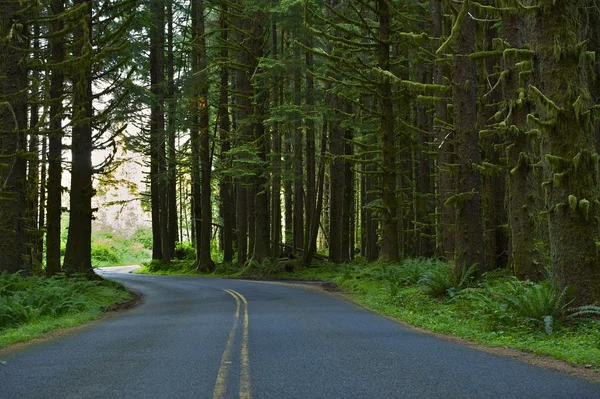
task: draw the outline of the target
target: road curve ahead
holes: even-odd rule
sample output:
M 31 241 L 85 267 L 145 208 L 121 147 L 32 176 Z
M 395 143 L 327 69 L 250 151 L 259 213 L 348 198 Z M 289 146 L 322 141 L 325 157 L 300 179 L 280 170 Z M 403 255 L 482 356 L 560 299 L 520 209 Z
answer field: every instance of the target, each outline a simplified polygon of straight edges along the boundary
M 410 330 L 386 318 L 356 306 L 333 295 L 302 287 L 234 280 L 154 276 L 108 273 L 107 275 L 144 294 L 145 298 L 141 306 L 63 337 L 0 355 L 0 399 L 28 398 L 144 398 L 414 398 L 600 398 L 600 385 L 482 352 Z

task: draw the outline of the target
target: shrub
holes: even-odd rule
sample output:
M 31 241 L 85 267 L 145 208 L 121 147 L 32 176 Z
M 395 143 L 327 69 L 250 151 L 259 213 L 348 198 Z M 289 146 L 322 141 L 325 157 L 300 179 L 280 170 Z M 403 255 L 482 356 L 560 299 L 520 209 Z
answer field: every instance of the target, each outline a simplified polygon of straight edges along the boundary
M 121 263 L 121 257 L 111 248 L 105 245 L 94 243 L 92 246 L 91 256 L 92 254 L 92 262 L 95 264 L 110 264 L 115 265 Z
M 151 250 L 153 245 L 152 238 L 153 240 L 153 238 L 151 230 L 147 229 L 139 229 L 135 231 L 135 233 L 131 236 L 131 240 L 138 243 L 142 244 L 145 249 Z
M 447 296 L 451 298 L 455 296 L 459 291 L 465 288 L 472 282 L 474 274 L 476 270 L 476 264 L 470 267 L 462 266 L 458 271 L 452 264 L 440 262 L 435 262 L 429 270 L 419 279 L 418 283 L 425 288 L 426 292 L 432 296 L 438 298 L 442 298 Z
M 176 242 L 174 256 L 176 259 L 183 260 L 196 260 L 196 251 L 190 243 L 186 242 Z
M 474 310 L 494 325 L 529 325 L 543 330 L 549 335 L 561 324 L 590 316 L 600 316 L 600 307 L 592 306 L 570 307 L 574 299 L 570 296 L 568 287 L 561 289 L 555 284 L 550 281 L 535 283 L 528 281 L 519 281 L 514 276 L 498 284 L 488 284 L 484 281 L 481 288 L 467 290 L 461 293 L 460 297 L 468 300 Z

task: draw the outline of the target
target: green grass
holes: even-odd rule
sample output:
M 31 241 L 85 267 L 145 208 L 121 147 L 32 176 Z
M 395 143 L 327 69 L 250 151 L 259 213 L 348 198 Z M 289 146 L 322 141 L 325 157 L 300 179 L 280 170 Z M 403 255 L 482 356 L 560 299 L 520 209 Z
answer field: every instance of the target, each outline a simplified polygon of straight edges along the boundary
M 121 284 L 109 280 L 97 281 L 92 281 L 80 278 L 70 278 L 60 277 L 48 279 L 43 277 L 22 277 L 18 275 L 0 274 L 0 348 L 12 344 L 40 337 L 56 329 L 72 327 L 98 318 L 104 311 L 113 305 L 128 299 L 130 295 Z
M 399 264 L 368 263 L 358 260 L 350 264 L 336 265 L 326 262 L 316 263 L 317 268 L 301 268 L 297 261 L 282 260 L 258 262 L 248 262 L 243 269 L 224 264 L 219 265 L 211 277 L 237 277 L 332 281 L 357 302 L 379 312 L 415 326 L 435 332 L 464 338 L 486 346 L 513 348 L 551 357 L 600 370 L 600 321 L 597 317 L 576 319 L 569 317 L 575 312 L 570 307 L 570 300 L 562 291 L 555 289 L 550 282 L 541 283 L 521 282 L 501 271 L 488 274 L 480 282 L 473 282 L 469 277 L 470 270 L 466 267 L 458 277 L 449 272 L 450 265 L 428 259 L 412 259 Z M 199 275 L 190 267 L 191 263 L 176 263 L 163 270 L 156 264 L 154 273 L 178 275 Z M 285 271 L 287 265 L 294 265 L 293 272 Z M 552 317 L 552 328 L 548 329 L 548 317 Z M 146 268 L 139 272 L 154 272 Z

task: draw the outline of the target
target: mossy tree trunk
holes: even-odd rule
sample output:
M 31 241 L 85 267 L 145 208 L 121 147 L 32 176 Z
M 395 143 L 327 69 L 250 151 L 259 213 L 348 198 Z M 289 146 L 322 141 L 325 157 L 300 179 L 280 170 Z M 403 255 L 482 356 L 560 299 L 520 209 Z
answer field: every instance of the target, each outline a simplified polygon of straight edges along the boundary
M 456 210 L 455 243 L 454 261 L 458 272 L 462 268 L 477 264 L 477 275 L 481 276 L 485 270 L 485 265 L 483 257 L 483 240 L 481 202 L 481 186 L 480 175 L 475 166 L 480 164 L 480 155 L 478 145 L 477 114 L 477 89 L 476 84 L 477 76 L 476 65 L 470 56 L 475 50 L 476 30 L 474 21 L 469 15 L 469 1 L 464 1 L 462 7 L 462 21 L 458 27 L 459 31 L 454 43 L 456 52 L 453 56 L 452 75 L 452 90 L 454 132 L 457 169 L 456 186 L 457 194 L 449 200 L 454 204 Z
M 508 104 L 511 114 L 505 133 L 507 141 L 506 158 L 509 171 L 507 178 L 507 192 L 506 203 L 509 221 L 510 252 L 509 261 L 514 274 L 520 279 L 525 280 L 538 281 L 544 278 L 542 265 L 536 262 L 534 245 L 535 241 L 533 213 L 535 209 L 534 205 L 534 188 L 531 183 L 534 178 L 532 171 L 533 155 L 530 150 L 531 145 L 526 133 L 526 120 L 529 109 L 529 103 L 525 96 L 525 78 L 521 78 L 520 71 L 514 64 L 520 60 L 508 57 L 505 62 L 505 68 L 508 72 L 505 78 L 504 87 L 504 97 Z M 523 49 L 525 44 L 524 35 L 524 17 L 516 11 L 512 13 L 505 13 L 502 18 L 503 26 L 503 38 L 513 49 Z
M 28 236 L 25 207 L 27 186 L 26 159 L 24 155 L 27 151 L 26 145 L 27 111 L 27 70 L 25 60 L 28 52 L 27 9 L 30 5 L 26 2 L 7 1 L 0 3 L 0 175 L 0 271 L 29 273 L 30 265 L 29 249 L 27 248 Z
M 484 255 L 485 269 L 490 270 L 506 267 L 508 251 L 508 238 L 505 227 L 507 223 L 507 213 L 504 205 L 505 201 L 506 171 L 501 162 L 501 151 L 504 141 L 497 129 L 487 129 L 497 110 L 496 104 L 502 103 L 502 92 L 498 82 L 498 75 L 495 68 L 499 61 L 498 57 L 486 57 L 483 61 L 480 85 L 481 97 L 479 114 L 480 146 L 485 165 L 482 169 L 482 199 Z M 497 30 L 491 21 L 484 24 L 483 47 L 484 51 L 493 51 L 493 42 L 497 37 Z
M 381 217 L 382 236 L 381 243 L 380 259 L 384 261 L 397 261 L 399 257 L 398 232 L 396 216 L 397 216 L 396 185 L 396 174 L 394 128 L 394 119 L 391 84 L 389 76 L 381 75 L 379 86 L 380 116 L 380 128 L 383 162 Z M 390 71 L 390 12 L 388 0 L 378 0 L 377 4 L 379 13 L 379 42 L 378 51 L 379 67 L 384 71 Z
M 448 121 L 447 103 L 442 98 L 436 104 L 435 109 L 434 130 L 436 138 L 437 152 L 437 193 L 438 197 L 437 214 L 438 219 L 436 237 L 437 235 L 437 255 L 449 260 L 453 259 L 454 249 L 454 241 L 455 213 L 453 208 L 445 204 L 454 191 L 454 176 L 447 165 L 454 164 L 454 143 L 449 130 L 444 127 L 443 123 Z M 430 14 L 432 22 L 432 35 L 436 38 L 442 38 L 444 31 L 444 26 L 442 0 L 430 0 Z M 448 74 L 448 68 L 442 63 L 435 63 L 433 67 L 433 83 L 437 85 L 444 85 L 444 79 Z
M 600 298 L 600 185 L 600 179 L 593 124 L 589 113 L 590 99 L 588 74 L 590 58 L 580 37 L 581 13 L 585 11 L 580 1 L 562 0 L 541 0 L 535 26 L 532 30 L 531 47 L 534 52 L 534 81 L 537 87 L 530 90 L 538 101 L 539 119 L 531 118 L 542 132 L 542 151 L 545 155 L 545 174 L 548 180 L 544 182 L 553 273 L 562 286 L 575 286 L 578 304 L 600 304 Z

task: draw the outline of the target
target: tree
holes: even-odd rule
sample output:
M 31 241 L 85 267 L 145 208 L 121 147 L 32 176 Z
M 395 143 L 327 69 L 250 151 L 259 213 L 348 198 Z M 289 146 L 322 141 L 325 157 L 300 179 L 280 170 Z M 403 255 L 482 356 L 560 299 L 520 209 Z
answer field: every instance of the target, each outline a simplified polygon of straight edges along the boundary
M 23 154 L 27 151 L 26 144 L 27 114 L 27 64 L 25 60 L 28 53 L 28 29 L 26 24 L 33 6 L 32 2 L 0 2 L 0 9 L 0 80 L 0 271 L 28 273 L 30 268 L 30 252 L 27 247 L 29 241 L 28 236 L 25 209 L 27 187 L 26 160 Z
M 91 200 L 95 192 L 92 181 L 93 170 L 92 163 L 92 153 L 93 149 L 92 136 L 93 101 L 92 84 L 92 61 L 93 57 L 91 41 L 92 33 L 92 4 L 90 0 L 76 0 L 75 7 L 81 7 L 83 17 L 74 30 L 73 41 L 73 57 L 78 58 L 78 65 L 72 77 L 73 91 L 73 121 L 71 151 L 72 158 L 70 199 L 69 228 L 63 270 L 69 274 L 79 273 L 93 275 L 91 259 L 91 235 L 93 212 Z
M 536 86 L 530 86 L 530 93 L 537 101 L 538 111 L 537 116 L 529 116 L 530 120 L 544 136 L 541 149 L 545 155 L 544 169 L 547 179 L 544 183 L 553 274 L 563 286 L 573 285 L 577 290 L 577 302 L 584 304 L 598 303 L 600 299 L 600 258 L 597 253 L 600 244 L 599 207 L 600 195 L 598 157 L 596 150 L 592 118 L 595 111 L 591 104 L 588 73 L 590 56 L 586 56 L 586 42 L 581 42 L 579 31 L 583 2 L 539 0 L 536 5 L 538 23 L 531 33 L 531 48 L 534 53 L 533 78 Z

